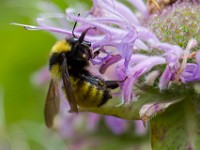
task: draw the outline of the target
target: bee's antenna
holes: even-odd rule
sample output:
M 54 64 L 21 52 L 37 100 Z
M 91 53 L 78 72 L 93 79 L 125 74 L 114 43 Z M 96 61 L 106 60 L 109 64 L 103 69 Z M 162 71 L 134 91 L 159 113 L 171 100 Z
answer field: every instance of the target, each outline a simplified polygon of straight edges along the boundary
M 77 51 L 81 49 L 79 48 L 77 48 L 77 47 L 85 45 L 85 48 L 90 51 L 89 52 L 90 58 L 93 58 L 94 57 L 91 51 L 90 50 L 90 46 L 86 44 L 83 43 L 84 39 L 85 36 L 88 31 L 88 30 L 93 29 L 97 29 L 94 27 L 90 27 L 88 28 L 84 31 L 83 31 L 81 35 L 78 39 L 77 43 L 75 44 L 74 49 L 71 53 L 72 53 L 72 57 L 73 56 L 77 53 Z M 91 43 L 87 41 L 89 45 Z
M 78 43 L 82 43 L 86 34 L 88 31 L 88 30 L 92 29 L 96 29 L 96 27 L 90 27 L 88 28 L 83 32 L 82 33 L 78 40 Z
M 76 21 L 73 27 L 72 33 L 73 37 L 76 37 L 74 33 L 74 30 L 77 24 L 77 21 Z M 80 12 L 78 15 L 79 18 L 80 14 Z

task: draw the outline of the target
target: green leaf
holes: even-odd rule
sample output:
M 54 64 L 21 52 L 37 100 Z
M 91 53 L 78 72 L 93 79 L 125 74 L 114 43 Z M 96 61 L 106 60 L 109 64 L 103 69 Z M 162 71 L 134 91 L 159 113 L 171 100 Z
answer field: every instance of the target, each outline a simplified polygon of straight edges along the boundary
M 170 107 L 163 113 L 157 116 L 150 121 L 151 138 L 152 148 L 154 150 L 199 150 L 200 148 L 200 116 L 196 111 L 193 103 L 194 99 L 194 97 L 188 97 L 190 98 L 186 98 L 182 101 Z M 198 101 L 197 97 L 196 98 Z
M 180 96 L 175 96 L 171 94 L 171 96 L 168 92 L 164 92 L 160 93 L 158 89 L 154 89 L 150 86 L 151 87 L 142 87 L 141 85 L 141 91 L 138 92 L 140 96 L 138 96 L 137 100 L 124 103 L 121 103 L 121 99 L 112 99 L 107 102 L 107 103 L 100 107 L 96 107 L 88 108 L 79 107 L 79 111 L 88 112 L 92 112 L 105 115 L 109 115 L 117 117 L 122 119 L 131 120 L 141 120 L 143 116 L 144 115 L 148 115 L 146 116 L 150 118 L 149 119 L 156 114 L 156 113 L 160 111 L 164 111 L 167 107 L 177 102 L 182 99 Z M 161 107 L 161 109 L 154 113 L 150 113 L 150 115 L 148 110 L 146 114 L 145 113 L 141 115 L 141 109 L 145 106 L 149 104 L 155 103 L 155 102 L 164 106 Z M 147 122 L 148 120 L 148 119 L 146 120 Z
M 81 107 L 80 106 L 79 111 L 86 112 L 92 112 L 105 115 L 109 115 L 117 117 L 122 119 L 131 120 L 139 120 L 140 118 L 139 112 L 142 106 L 147 103 L 152 102 L 156 95 L 157 98 L 157 95 L 151 93 L 147 93 L 144 95 L 139 97 L 137 101 L 132 101 L 125 103 L 121 103 L 121 99 L 113 99 L 109 100 L 106 104 L 100 107 L 96 107 L 86 108 Z M 154 97 L 153 99 L 149 97 Z

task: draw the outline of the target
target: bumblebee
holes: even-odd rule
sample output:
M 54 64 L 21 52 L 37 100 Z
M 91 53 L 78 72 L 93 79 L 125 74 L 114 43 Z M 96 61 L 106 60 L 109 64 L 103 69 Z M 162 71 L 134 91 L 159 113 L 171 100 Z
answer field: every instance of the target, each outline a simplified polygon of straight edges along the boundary
M 106 81 L 103 79 L 92 74 L 85 68 L 89 66 L 89 60 L 95 58 L 98 54 L 98 52 L 92 53 L 91 47 L 91 43 L 84 40 L 85 35 L 91 28 L 86 29 L 79 38 L 75 37 L 73 32 L 75 27 L 74 26 L 72 33 L 73 37 L 71 38 L 62 40 L 57 42 L 53 47 L 50 54 L 49 64 L 49 68 L 51 75 L 51 79 L 49 88 L 46 100 L 45 109 L 44 114 L 45 112 L 45 120 L 48 127 L 53 127 L 53 120 L 55 116 L 59 110 L 59 92 L 61 87 L 63 93 L 65 94 L 70 106 L 70 112 L 78 112 L 77 106 L 86 107 L 99 107 L 106 103 L 112 96 L 110 90 L 118 87 L 118 81 Z

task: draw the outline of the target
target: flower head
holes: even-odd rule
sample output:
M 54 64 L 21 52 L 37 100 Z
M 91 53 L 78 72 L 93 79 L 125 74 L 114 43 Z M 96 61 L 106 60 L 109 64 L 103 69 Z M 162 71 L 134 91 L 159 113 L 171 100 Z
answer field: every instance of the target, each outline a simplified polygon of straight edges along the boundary
M 87 33 L 85 40 L 90 41 L 93 52 L 99 51 L 100 55 L 91 60 L 92 65 L 102 77 L 106 79 L 113 78 L 111 79 L 122 81 L 120 85 L 121 99 L 121 104 L 113 102 L 112 106 L 108 103 L 108 109 L 105 107 L 99 108 L 101 114 L 108 114 L 127 119 L 140 119 L 145 118 L 143 121 L 152 117 L 158 112 L 164 110 L 168 107 L 180 101 L 192 93 L 196 94 L 194 88 L 198 87 L 193 83 L 200 80 L 199 66 L 200 62 L 200 57 L 199 44 L 200 42 L 198 33 L 200 32 L 199 21 L 200 19 L 198 14 L 200 9 L 200 4 L 196 1 L 185 2 L 181 1 L 173 1 L 173 6 L 170 2 L 169 7 L 164 7 L 157 13 L 153 14 L 149 14 L 147 8 L 142 0 L 128 0 L 128 6 L 117 0 L 93 0 L 93 7 L 85 13 L 78 16 L 74 9 L 68 8 L 63 19 L 68 19 L 68 24 L 64 27 L 56 27 L 47 23 L 51 18 L 38 18 L 39 27 L 23 25 L 26 29 L 34 29 L 45 30 L 62 34 L 67 38 L 73 36 L 71 29 L 65 29 L 70 27 L 70 21 L 79 23 L 74 32 L 75 36 L 79 37 L 83 31 L 91 27 L 95 29 Z M 85 111 L 100 112 L 96 109 L 90 108 L 82 108 L 81 111 Z M 109 117 L 108 125 L 112 124 L 112 119 Z M 112 128 L 120 133 L 120 130 Z M 135 8 L 134 12 L 131 8 Z M 123 126 L 123 123 L 118 123 Z M 115 68 L 111 71 L 109 70 Z

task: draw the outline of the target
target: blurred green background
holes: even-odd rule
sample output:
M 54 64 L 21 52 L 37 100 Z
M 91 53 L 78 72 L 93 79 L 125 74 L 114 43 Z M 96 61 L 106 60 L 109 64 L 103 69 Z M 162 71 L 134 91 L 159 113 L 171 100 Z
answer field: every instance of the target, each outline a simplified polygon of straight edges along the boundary
M 45 98 L 44 91 L 39 90 L 32 85 L 30 81 L 32 74 L 48 63 L 49 52 L 52 46 L 57 39 L 47 32 L 43 31 L 28 31 L 23 28 L 18 26 L 10 25 L 10 23 L 15 22 L 25 24 L 33 25 L 37 25 L 35 20 L 38 15 L 42 12 L 38 6 L 43 0 L 25 1 L 27 0 L 0 0 L 0 32 L 1 50 L 0 59 L 1 61 L 0 66 L 1 70 L 0 77 L 0 84 L 3 89 L 4 93 L 5 106 L 6 122 L 11 123 L 15 122 L 22 119 L 27 120 L 34 120 L 41 121 L 44 117 L 40 114 L 43 110 L 44 98 Z M 60 7 L 63 12 L 67 6 L 67 1 L 61 0 L 53 0 L 51 1 L 43 1 L 45 2 L 51 2 Z M 78 3 L 79 1 L 75 0 L 74 2 Z
M 32 75 L 42 67 L 48 63 L 49 52 L 56 39 L 50 33 L 43 31 L 28 31 L 21 27 L 10 25 L 10 23 L 14 22 L 33 25 L 36 25 L 35 18 L 43 11 L 39 9 L 38 4 L 43 0 L 26 1 L 28 0 L 0 0 L 0 41 L 1 45 L 0 56 L 0 150 L 53 150 L 60 149 L 58 150 L 68 149 L 63 140 L 55 133 L 49 132 L 46 128 L 44 124 L 43 110 L 48 86 L 39 87 L 32 85 L 31 79 Z M 120 138 L 116 137 L 111 145 L 110 141 L 101 146 L 107 149 L 121 149 L 119 145 L 123 146 L 128 143 L 131 144 L 133 141 L 125 137 Z M 61 0 L 52 0 L 52 2 L 59 6 L 64 11 L 67 6 L 67 1 Z M 80 2 L 77 0 L 70 1 L 71 5 Z M 88 0 L 87 0 L 88 6 L 92 3 Z M 114 143 L 118 143 L 122 143 L 117 145 Z M 107 144 L 110 143 L 110 148 Z M 86 1 L 81 1 L 85 3 Z
M 38 7 L 39 0 L 30 1 L 24 0 L 0 0 L 0 39 L 1 43 L 0 64 L 0 132 L 0 150 L 26 150 L 31 149 L 35 150 L 46 149 L 59 149 L 60 142 L 59 138 L 50 136 L 47 140 L 48 133 L 45 133 L 46 128 L 44 125 L 43 110 L 47 89 L 47 85 L 40 89 L 31 83 L 31 76 L 43 66 L 48 63 L 49 50 L 56 40 L 52 35 L 44 31 L 28 31 L 21 27 L 10 25 L 11 22 L 14 22 L 26 24 L 36 25 L 35 19 L 41 11 Z M 52 0 L 55 4 L 59 5 L 63 12 L 65 7 L 67 7 L 66 1 Z

